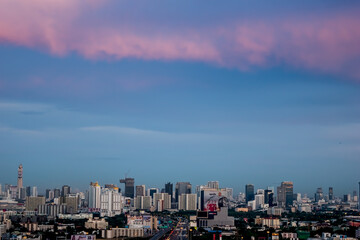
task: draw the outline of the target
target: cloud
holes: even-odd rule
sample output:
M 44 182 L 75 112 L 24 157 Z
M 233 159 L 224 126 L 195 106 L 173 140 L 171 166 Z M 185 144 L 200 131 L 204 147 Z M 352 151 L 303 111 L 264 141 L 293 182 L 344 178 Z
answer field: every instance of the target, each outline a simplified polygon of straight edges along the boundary
M 0 103 L 0 111 L 5 112 L 5 111 L 9 112 L 18 112 L 24 114 L 42 114 L 52 110 L 53 108 L 52 106 L 44 104 L 36 103 L 31 103 L 11 102 L 7 102 L 3 101 L 1 102 Z
M 341 10 L 320 15 L 315 13 L 305 19 L 303 15 L 297 16 L 289 13 L 287 17 L 280 19 L 262 16 L 256 20 L 252 19 L 246 20 L 232 19 L 231 23 L 219 21 L 212 25 L 197 25 L 192 22 L 179 26 L 172 22 L 141 21 L 127 20 L 127 16 L 121 11 L 124 16 L 118 22 L 111 19 L 104 18 L 100 13 L 103 6 L 110 7 L 114 3 L 103 1 L 95 1 L 90 4 L 77 0 L 36 1 L 26 2 L 18 0 L 1 0 L 0 5 L 0 42 L 4 42 L 39 49 L 44 49 L 55 55 L 62 56 L 75 52 L 88 59 L 104 59 L 117 60 L 127 58 L 170 61 L 176 60 L 205 62 L 219 66 L 246 70 L 258 67 L 269 67 L 282 65 L 324 73 L 334 74 L 360 80 L 360 71 L 358 67 L 360 62 L 360 19 L 355 10 Z M 126 4 L 114 7 L 127 8 Z
M 43 132 L 35 130 L 24 129 L 18 128 L 4 127 L 0 127 L 0 132 L 13 134 L 23 136 L 32 136 L 30 137 L 38 136 L 42 136 L 43 134 Z

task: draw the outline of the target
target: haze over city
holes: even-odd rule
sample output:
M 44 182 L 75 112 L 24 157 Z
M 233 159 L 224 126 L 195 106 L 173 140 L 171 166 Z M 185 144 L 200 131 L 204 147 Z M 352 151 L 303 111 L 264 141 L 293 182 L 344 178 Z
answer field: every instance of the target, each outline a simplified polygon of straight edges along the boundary
M 138 3 L 131 1 L 91 1 L 87 3 L 72 0 L 40 1 L 0 0 L 0 183 L 16 184 L 17 169 L 20 163 L 24 166 L 24 182 L 30 186 L 38 186 L 41 191 L 69 184 L 75 189 L 87 189 L 91 181 L 116 184 L 127 175 L 135 178 L 136 184 L 160 188 L 167 182 L 189 181 L 195 186 L 214 180 L 234 189 L 234 193 L 243 192 L 245 184 L 252 183 L 257 189 L 280 185 L 282 181 L 292 181 L 296 192 L 314 194 L 317 188 L 333 187 L 335 195 L 342 196 L 358 188 L 360 157 L 360 93 L 360 3 L 352 1 L 273 1 L 269 2 L 230 1 L 226 4 L 214 1 L 149 1 Z

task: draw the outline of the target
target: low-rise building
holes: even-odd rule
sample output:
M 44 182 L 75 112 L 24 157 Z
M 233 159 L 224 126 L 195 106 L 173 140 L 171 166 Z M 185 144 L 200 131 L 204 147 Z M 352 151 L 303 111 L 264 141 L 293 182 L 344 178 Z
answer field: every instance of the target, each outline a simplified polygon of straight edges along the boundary
M 100 218 L 93 218 L 95 219 L 90 219 L 86 222 L 85 223 L 85 228 L 88 229 L 96 229 L 100 230 L 105 229 L 108 227 L 108 222 L 106 222 L 104 218 L 98 219 Z
M 144 235 L 144 229 L 142 228 L 111 228 L 113 229 L 106 230 L 102 230 L 102 238 L 111 239 L 111 238 L 128 237 L 143 237 Z

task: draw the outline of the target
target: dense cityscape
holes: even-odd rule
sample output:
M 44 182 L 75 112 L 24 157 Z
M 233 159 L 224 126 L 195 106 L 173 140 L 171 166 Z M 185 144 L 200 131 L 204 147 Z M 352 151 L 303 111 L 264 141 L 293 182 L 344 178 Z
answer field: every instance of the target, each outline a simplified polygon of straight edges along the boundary
M 134 178 L 127 177 L 119 181 L 121 188 L 114 183 L 101 185 L 97 182 L 91 182 L 87 191 L 74 193 L 71 186 L 65 185 L 60 189 L 47 189 L 43 195 L 39 194 L 36 186 L 25 186 L 23 180 L 23 165 L 18 166 L 17 185 L 6 184 L 0 188 L 0 239 L 119 239 L 128 238 L 155 239 L 290 239 L 320 239 L 324 240 L 353 239 L 360 237 L 359 197 L 355 191 L 342 197 L 336 196 L 333 188 L 329 187 L 327 193 L 318 187 L 313 197 L 293 192 L 293 182 L 288 181 L 282 182 L 280 186 L 256 190 L 253 184 L 246 184 L 244 193 L 234 194 L 232 188 L 221 187 L 219 181 L 209 181 L 206 185 L 192 186 L 190 182 L 165 183 L 162 189 L 147 187 L 143 185 L 136 185 Z
M 146 0 L 0 0 L 0 240 L 123 240 L 127 239 L 176 240 L 360 240 L 360 1 L 318 0 L 242 0 L 212 1 Z

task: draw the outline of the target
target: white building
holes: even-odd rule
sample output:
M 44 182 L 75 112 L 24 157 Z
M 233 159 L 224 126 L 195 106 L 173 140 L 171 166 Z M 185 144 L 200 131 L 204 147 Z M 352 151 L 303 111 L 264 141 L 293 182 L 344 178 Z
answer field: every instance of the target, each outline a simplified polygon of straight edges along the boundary
M 38 195 L 38 191 L 36 186 L 33 186 L 32 189 L 32 195 L 33 197 L 37 197 Z
M 193 211 L 197 210 L 197 194 L 181 194 L 180 198 L 179 196 L 179 200 L 178 209 L 180 210 Z
M 263 208 L 264 202 L 264 194 L 256 194 L 255 197 L 255 209 L 257 210 Z
M 116 215 L 121 214 L 122 210 L 121 197 L 121 193 L 119 193 L 118 188 L 104 188 L 101 190 L 100 201 L 100 206 L 101 216 L 112 216 Z
M 101 207 L 101 188 L 97 181 L 96 183 L 91 182 L 90 184 L 89 191 L 89 208 L 93 208 L 100 209 Z

